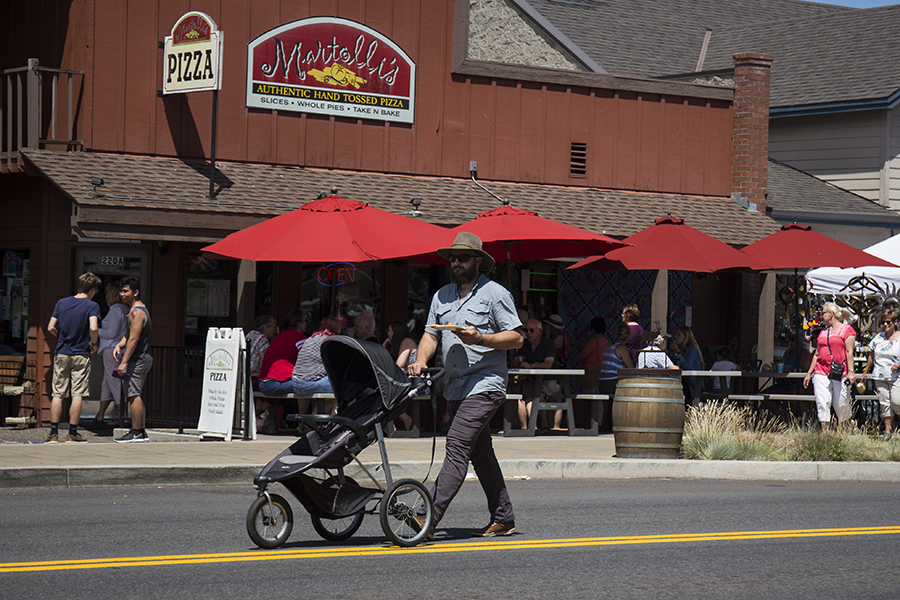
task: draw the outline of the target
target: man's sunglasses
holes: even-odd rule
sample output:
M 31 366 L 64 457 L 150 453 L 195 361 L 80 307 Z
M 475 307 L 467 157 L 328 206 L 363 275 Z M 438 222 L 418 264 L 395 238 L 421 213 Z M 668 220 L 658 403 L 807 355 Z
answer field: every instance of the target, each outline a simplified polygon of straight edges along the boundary
M 454 263 L 452 262 L 457 262 L 461 264 L 466 264 L 470 262 L 475 256 L 468 254 L 450 254 L 448 257 L 449 262 Z
M 528 328 L 527 327 L 526 332 L 534 332 L 541 331 L 541 329 L 535 328 Z

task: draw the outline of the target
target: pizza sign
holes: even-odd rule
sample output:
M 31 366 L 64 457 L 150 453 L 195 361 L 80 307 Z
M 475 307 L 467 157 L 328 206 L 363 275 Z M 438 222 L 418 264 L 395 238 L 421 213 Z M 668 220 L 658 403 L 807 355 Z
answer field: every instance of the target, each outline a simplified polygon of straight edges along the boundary
M 313 113 L 407 123 L 414 123 L 415 64 L 396 43 L 371 28 L 349 20 L 330 17 L 315 17 L 286 24 L 259 36 L 248 44 L 248 64 L 246 102 L 247 107 Z
M 221 89 L 222 32 L 218 31 L 215 22 L 206 14 L 199 12 L 189 12 L 182 16 L 172 29 L 171 34 L 165 38 L 165 58 L 163 66 L 163 93 L 168 94 Z

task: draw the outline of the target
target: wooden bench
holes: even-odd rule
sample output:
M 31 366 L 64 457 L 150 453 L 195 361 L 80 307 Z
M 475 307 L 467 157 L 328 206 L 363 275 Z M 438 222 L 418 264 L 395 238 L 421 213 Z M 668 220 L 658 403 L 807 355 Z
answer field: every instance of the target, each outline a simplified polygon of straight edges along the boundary
M 0 360 L 0 416 L 7 417 L 16 417 L 18 412 L 18 406 L 13 406 L 21 395 L 27 393 L 33 393 L 33 388 L 30 381 L 24 381 L 25 369 L 25 356 L 13 355 L 1 355 Z
M 604 401 L 610 400 L 610 396 L 606 394 L 579 394 L 575 396 L 575 400 L 581 400 L 586 402 L 587 408 L 586 415 L 588 426 L 584 429 L 574 431 L 573 435 L 599 435 L 599 417 Z
M 581 400 L 587 402 L 588 408 L 587 415 L 588 427 L 584 429 L 574 429 L 574 412 L 571 401 L 545 402 L 533 402 L 531 418 L 527 429 L 518 429 L 518 402 L 523 399 L 522 394 L 507 394 L 504 407 L 503 430 L 504 437 L 531 437 L 535 436 L 537 414 L 538 410 L 564 410 L 570 436 L 599 436 L 599 415 L 601 402 L 610 399 L 609 395 L 601 394 L 580 394 L 575 396 L 574 400 Z

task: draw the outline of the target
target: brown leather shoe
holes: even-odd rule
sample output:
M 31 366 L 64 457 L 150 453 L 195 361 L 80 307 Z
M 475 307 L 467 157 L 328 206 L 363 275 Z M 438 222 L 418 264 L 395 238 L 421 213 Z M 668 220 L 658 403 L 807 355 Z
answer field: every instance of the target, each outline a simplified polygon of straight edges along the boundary
M 407 524 L 416 531 L 416 533 L 420 532 L 423 528 L 425 524 L 425 518 L 417 515 L 407 519 Z M 426 541 L 432 541 L 434 537 L 434 529 L 433 526 L 427 534 L 424 539 Z
M 471 534 L 474 537 L 487 537 L 504 536 L 513 534 L 516 530 L 514 522 L 509 522 L 507 523 L 493 523 L 488 526 L 472 531 Z
M 67 435 L 67 439 L 66 437 L 67 442 L 86 442 L 86 439 L 76 432 L 77 433 Z

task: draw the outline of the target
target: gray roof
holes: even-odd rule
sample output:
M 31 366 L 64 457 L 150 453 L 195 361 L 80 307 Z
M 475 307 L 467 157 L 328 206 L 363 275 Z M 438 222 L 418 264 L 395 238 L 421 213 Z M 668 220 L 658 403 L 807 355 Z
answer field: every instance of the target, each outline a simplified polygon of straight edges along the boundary
M 161 223 L 193 228 L 197 239 L 219 238 L 234 230 L 239 217 L 256 222 L 295 209 L 336 185 L 340 196 L 364 202 L 395 213 L 408 213 L 411 197 L 423 198 L 421 209 L 427 221 L 445 225 L 457 225 L 501 204 L 469 180 L 390 175 L 233 163 L 217 163 L 217 185 L 223 186 L 214 200 L 208 200 L 208 167 L 204 161 L 138 156 L 110 155 L 86 152 L 22 151 L 29 174 L 45 176 L 77 204 L 80 214 L 94 214 L 107 208 L 106 224 L 112 216 L 141 211 L 143 223 Z M 629 192 L 597 189 L 483 182 L 489 189 L 518 208 L 537 211 L 541 216 L 614 237 L 627 237 L 653 224 L 655 219 L 669 214 L 724 242 L 736 245 L 748 245 L 779 229 L 776 222 L 765 215 L 744 210 L 729 198 Z M 130 224 L 135 238 L 151 239 L 146 230 Z M 104 185 L 93 194 L 91 176 L 103 177 Z
M 650 78 L 668 74 L 694 72 L 706 29 L 715 30 L 755 23 L 768 23 L 800 18 L 813 18 L 835 13 L 860 12 L 855 9 L 795 0 L 528 0 L 529 4 L 566 35 L 611 74 Z
M 770 54 L 774 56 L 771 103 L 773 108 L 889 99 L 900 87 L 900 45 L 896 34 L 900 29 L 900 5 L 865 10 L 794 0 L 673 0 L 662 2 L 651 0 L 528 0 L 533 7 L 611 74 L 651 78 L 694 73 L 706 30 L 712 31 L 703 71 L 731 70 L 733 54 L 747 52 Z
M 705 69 L 731 68 L 731 54 L 750 51 L 773 55 L 775 59 L 772 69 L 771 107 L 784 107 L 887 99 L 900 89 L 900 5 L 825 15 L 812 19 L 770 22 L 739 27 L 725 28 L 712 34 Z
M 850 217 L 869 218 L 874 222 L 900 219 L 900 215 L 873 201 L 833 185 L 814 176 L 770 158 L 768 162 L 768 189 L 767 206 L 776 212 L 790 211 L 816 213 L 823 215 L 834 215 L 836 221 Z

